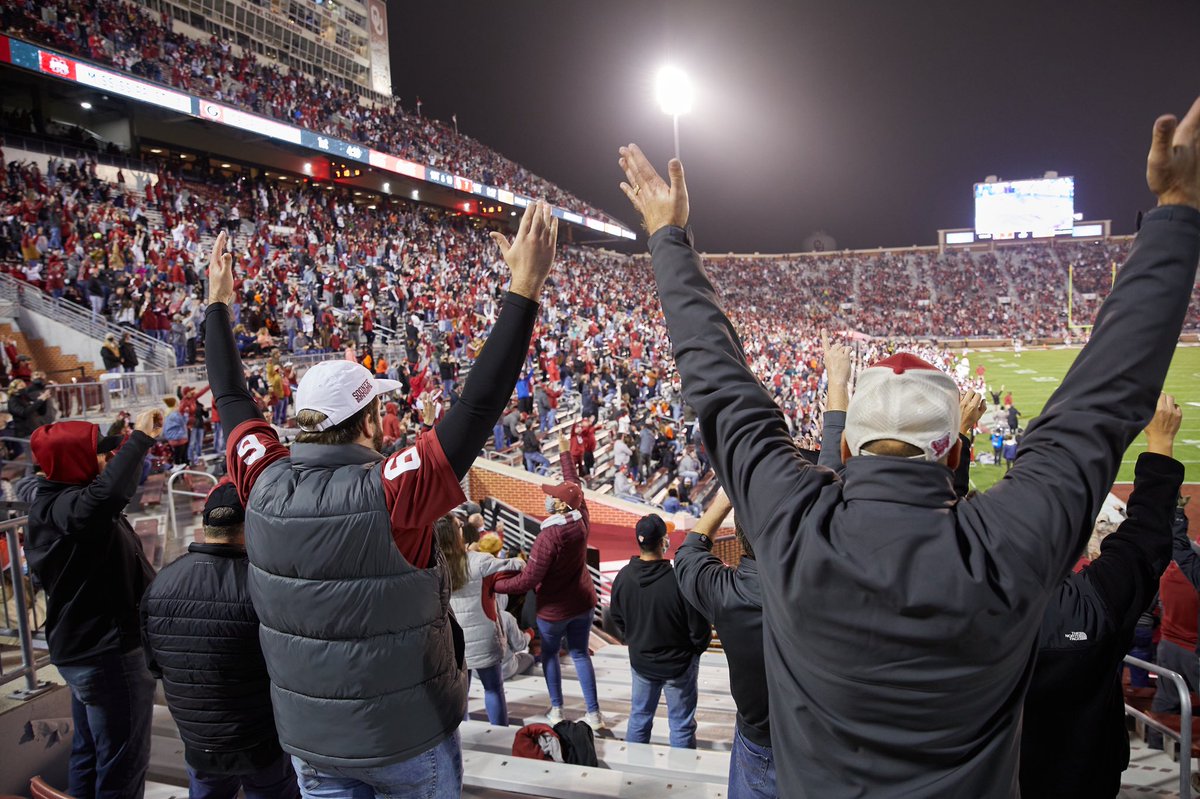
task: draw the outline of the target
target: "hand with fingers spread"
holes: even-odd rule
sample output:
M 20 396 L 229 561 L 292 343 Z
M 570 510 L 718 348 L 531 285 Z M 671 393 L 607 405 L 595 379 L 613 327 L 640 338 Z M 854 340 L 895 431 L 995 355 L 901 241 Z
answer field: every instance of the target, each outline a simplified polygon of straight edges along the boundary
M 973 390 L 967 390 L 960 397 L 960 430 L 961 434 L 971 438 L 977 423 L 984 413 L 986 406 L 986 401 L 981 394 Z
M 827 377 L 827 396 L 826 411 L 844 411 L 848 409 L 852 358 L 852 351 L 846 345 L 830 341 L 827 331 L 821 331 L 821 338 Z
M 491 237 L 498 247 L 512 274 L 510 290 L 519 295 L 535 301 L 539 299 L 545 281 L 553 265 L 558 231 L 558 219 L 553 216 L 550 205 L 541 200 L 527 206 L 521 220 L 517 233 L 511 242 L 500 232 L 492 232 Z
M 1158 198 L 1159 205 L 1186 205 L 1200 210 L 1200 98 L 1197 98 L 1183 120 L 1179 122 L 1174 115 L 1163 115 L 1155 121 L 1151 147 L 1147 161 L 1147 184 Z
M 1182 412 L 1172 395 L 1161 392 L 1154 415 L 1145 429 L 1148 452 L 1156 453 L 1169 457 L 1173 457 L 1173 446 L 1174 440 L 1181 426 Z
M 227 231 L 221 231 L 218 235 L 214 244 L 214 248 L 210 258 L 208 300 L 208 304 L 221 303 L 231 305 L 234 299 L 233 258 L 232 254 L 227 251 Z
M 689 214 L 689 202 L 682 164 L 678 159 L 671 159 L 668 165 L 669 184 L 661 178 L 637 145 L 632 144 L 619 148 L 619 164 L 626 176 L 626 181 L 619 185 L 642 218 L 644 227 L 649 235 L 668 225 L 683 227 L 687 225 Z

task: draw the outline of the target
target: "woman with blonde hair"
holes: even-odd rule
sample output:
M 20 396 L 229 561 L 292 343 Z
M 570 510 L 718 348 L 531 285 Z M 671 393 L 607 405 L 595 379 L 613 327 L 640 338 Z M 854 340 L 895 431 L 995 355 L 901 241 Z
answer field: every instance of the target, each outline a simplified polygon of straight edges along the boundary
M 467 550 L 462 537 L 462 523 L 453 514 L 440 517 L 434 524 L 435 538 L 448 566 L 452 587 L 451 606 L 464 635 L 466 665 L 471 674 L 477 674 L 484 686 L 487 715 L 490 723 L 497 726 L 508 726 L 508 717 L 502 670 L 504 655 L 503 633 L 500 623 L 500 612 L 492 586 L 496 575 L 506 572 L 518 572 L 525 566 L 520 559 L 499 559 L 488 553 Z

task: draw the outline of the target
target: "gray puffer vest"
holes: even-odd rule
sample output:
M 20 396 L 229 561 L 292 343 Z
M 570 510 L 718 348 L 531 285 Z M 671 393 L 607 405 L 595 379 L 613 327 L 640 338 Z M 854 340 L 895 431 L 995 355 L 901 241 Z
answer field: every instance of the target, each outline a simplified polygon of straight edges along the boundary
M 260 639 L 271 681 L 271 695 L 282 749 L 317 767 L 379 767 L 406 760 L 439 744 L 457 728 L 467 709 L 462 633 L 449 610 L 450 586 L 447 570 L 435 545 L 436 566 L 419 570 L 408 563 L 394 544 L 381 476 L 381 456 L 366 447 L 299 444 L 291 448 L 291 457 L 271 464 L 256 481 L 249 498 L 245 528 L 252 600 L 260 622 Z

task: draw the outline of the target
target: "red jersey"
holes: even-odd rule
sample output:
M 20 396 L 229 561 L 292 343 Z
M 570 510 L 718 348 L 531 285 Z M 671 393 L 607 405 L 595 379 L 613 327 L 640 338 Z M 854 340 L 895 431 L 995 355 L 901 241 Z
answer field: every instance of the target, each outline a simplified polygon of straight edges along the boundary
M 382 482 L 386 506 L 391 522 L 392 535 L 398 549 L 409 563 L 418 568 L 427 568 L 432 562 L 433 533 L 431 524 L 466 499 L 460 484 L 442 449 L 435 432 L 418 435 L 415 445 L 382 460 L 370 468 Z M 238 426 L 228 440 L 226 454 L 230 477 L 243 503 L 247 502 L 255 482 L 267 467 L 278 460 L 289 457 L 289 450 L 280 442 L 274 429 L 262 419 L 251 419 Z

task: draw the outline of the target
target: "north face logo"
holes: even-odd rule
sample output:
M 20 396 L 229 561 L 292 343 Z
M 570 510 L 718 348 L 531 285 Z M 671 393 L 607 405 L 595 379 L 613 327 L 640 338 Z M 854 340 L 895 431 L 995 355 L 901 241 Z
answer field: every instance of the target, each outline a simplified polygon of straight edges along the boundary
M 1087 632 L 1078 631 L 1065 634 L 1065 638 L 1072 641 L 1084 641 L 1088 640 Z

